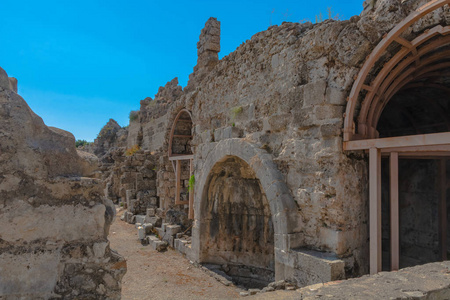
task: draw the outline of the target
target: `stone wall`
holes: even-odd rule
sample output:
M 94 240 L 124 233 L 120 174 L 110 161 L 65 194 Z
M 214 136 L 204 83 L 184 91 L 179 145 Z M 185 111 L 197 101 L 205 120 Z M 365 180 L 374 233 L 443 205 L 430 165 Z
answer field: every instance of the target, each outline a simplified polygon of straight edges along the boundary
M 168 155 L 169 138 L 175 116 L 184 108 L 191 112 L 193 123 L 193 139 L 191 144 L 194 156 L 195 196 L 194 205 L 195 217 L 189 258 L 201 262 L 203 249 L 201 238 L 207 212 L 203 203 L 211 170 L 226 157 L 234 156 L 248 164 L 261 183 L 263 198 L 267 197 L 274 226 L 274 245 L 275 271 L 277 278 L 295 279 L 300 285 L 361 275 L 368 273 L 368 215 L 367 156 L 361 152 L 344 153 L 342 146 L 342 132 L 347 96 L 364 61 L 384 35 L 410 13 L 426 1 L 385 1 L 365 1 L 363 13 L 344 21 L 327 20 L 319 24 L 303 23 L 285 23 L 256 34 L 227 56 L 218 61 L 217 53 L 220 49 L 220 23 L 211 17 L 200 34 L 198 46 L 198 63 L 189 79 L 188 85 L 183 89 L 173 80 L 160 89 L 154 100 L 147 98 L 141 105 L 139 122 L 131 123 L 128 147 L 137 144 L 158 156 L 157 192 L 161 209 L 176 209 L 182 211 L 187 207 L 174 207 L 174 174 Z M 448 24 L 449 10 L 445 7 L 423 18 L 407 33 L 414 36 L 437 24 Z M 382 57 L 374 69 L 380 69 L 389 55 L 399 49 L 388 48 L 386 57 Z M 322 271 L 317 274 L 314 265 L 320 265 Z
M 16 92 L 18 86 L 10 87 L 6 72 L 0 67 L 0 246 L 0 298 L 4 296 L 23 299 L 44 299 L 60 297 L 67 299 L 79 298 L 88 299 L 120 299 L 121 279 L 126 270 L 126 263 L 122 257 L 110 249 L 107 237 L 110 225 L 114 218 L 115 210 L 111 202 L 104 198 L 100 182 L 95 179 L 82 176 L 93 176 L 97 166 L 97 158 L 91 154 L 76 151 L 74 135 L 59 129 L 45 126 L 41 118 L 36 115 Z

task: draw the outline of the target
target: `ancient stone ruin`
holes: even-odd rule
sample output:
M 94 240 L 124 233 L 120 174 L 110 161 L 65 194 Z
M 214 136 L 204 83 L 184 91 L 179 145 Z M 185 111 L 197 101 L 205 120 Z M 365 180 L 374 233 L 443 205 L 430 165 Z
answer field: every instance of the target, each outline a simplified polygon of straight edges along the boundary
M 51 298 L 74 299 L 120 299 L 121 280 L 126 270 L 126 261 L 110 248 L 107 236 L 115 214 L 114 204 L 104 197 L 101 183 L 93 177 L 98 166 L 98 159 L 94 155 L 76 150 L 74 135 L 60 129 L 46 126 L 17 93 L 17 79 L 9 78 L 4 70 L 0 68 L 0 298 L 6 295 L 8 299 L 47 299 Z
M 447 1 L 385 1 L 365 1 L 363 12 L 347 21 L 327 20 L 321 23 L 284 23 L 259 33 L 220 60 L 220 22 L 210 17 L 201 33 L 198 44 L 198 61 L 186 87 L 180 88 L 176 78 L 160 89 L 154 99 L 146 98 L 128 128 L 126 145 L 114 145 L 102 157 L 108 197 L 127 208 L 124 220 L 137 224 L 140 239 L 158 248 L 164 241 L 194 261 L 206 265 L 215 265 L 241 285 L 261 287 L 276 279 L 291 280 L 300 286 L 359 276 L 447 259 L 449 177 L 450 115 L 447 80 L 450 12 Z M 95 142 L 103 144 L 101 136 Z
M 99 157 L 99 169 L 94 176 L 102 180 L 105 196 L 126 209 L 123 220 L 136 225 L 139 241 L 161 251 L 168 246 L 175 248 L 190 260 L 213 270 L 247 288 L 261 288 L 276 280 L 286 280 L 299 287 L 446 260 L 449 249 L 450 131 L 449 71 L 450 23 L 450 0 L 364 1 L 364 12 L 345 21 L 327 20 L 321 23 L 285 23 L 256 34 L 220 61 L 220 21 L 210 17 L 201 33 L 198 44 L 198 61 L 186 87 L 179 87 L 177 77 L 160 88 L 155 97 L 141 100 L 139 111 L 131 113 L 129 128 L 121 128 L 111 119 L 88 150 Z M 27 128 L 9 126 L 15 130 L 1 139 L 2 174 L 20 174 L 3 176 L 0 182 L 3 203 L 2 210 L 12 222 L 2 218 L 2 262 L 16 256 L 23 268 L 31 258 L 38 270 L 44 261 L 60 266 L 52 285 L 41 285 L 43 293 L 68 293 L 71 283 L 82 293 L 76 282 L 92 281 L 91 292 L 104 292 L 106 274 L 119 281 L 121 274 L 120 261 L 107 246 L 108 206 L 93 179 L 66 177 L 83 174 L 81 159 L 69 145 L 74 139 L 66 133 L 47 128 L 30 111 L 14 91 L 15 81 L 2 77 L 3 114 L 9 116 L 19 109 L 11 101 L 19 101 L 22 114 L 10 122 L 25 118 Z M 31 220 L 60 229 L 22 237 L 34 223 L 20 221 L 24 210 L 37 215 L 43 209 L 68 209 L 78 220 L 90 218 L 84 226 L 96 227 L 80 237 L 85 227 L 70 235 L 64 224 L 36 217 Z M 82 257 L 88 257 L 92 270 L 103 269 L 104 277 L 95 277 L 79 264 Z M 448 270 L 448 263 L 437 263 L 417 270 Z M 64 279 L 71 272 L 80 272 L 80 280 L 73 283 Z M 54 164 L 60 156 L 71 158 L 65 167 Z M 19 286 L 13 292 L 28 293 L 28 286 Z M 442 296 L 449 290 L 449 285 L 439 288 Z M 34 158 L 18 160 L 22 152 Z M 389 278 L 376 275 L 367 281 Z M 308 290 L 305 295 L 316 296 L 316 291 Z

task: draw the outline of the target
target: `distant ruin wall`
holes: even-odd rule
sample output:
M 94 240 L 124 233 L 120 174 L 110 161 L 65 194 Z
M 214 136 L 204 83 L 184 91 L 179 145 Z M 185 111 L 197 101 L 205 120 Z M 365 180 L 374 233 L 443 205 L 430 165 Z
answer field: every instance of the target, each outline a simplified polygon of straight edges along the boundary
M 92 176 L 97 166 L 97 158 L 87 153 L 76 152 L 74 136 L 62 130 L 45 126 L 41 118 L 34 114 L 23 99 L 8 85 L 4 84 L 8 79 L 6 72 L 0 68 L 0 261 L 0 298 L 41 299 L 55 298 L 74 299 L 120 299 L 121 279 L 126 270 L 126 263 L 122 257 L 110 249 L 107 235 L 115 214 L 115 209 L 111 202 L 105 199 L 99 181 L 84 176 Z

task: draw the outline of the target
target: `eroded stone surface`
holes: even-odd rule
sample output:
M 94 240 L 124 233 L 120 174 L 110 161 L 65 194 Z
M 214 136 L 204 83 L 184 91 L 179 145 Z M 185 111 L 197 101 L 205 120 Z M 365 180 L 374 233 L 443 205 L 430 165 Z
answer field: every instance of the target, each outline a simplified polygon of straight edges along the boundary
M 363 276 L 362 278 L 346 280 L 339 282 L 331 282 L 327 284 L 318 284 L 300 289 L 298 292 L 301 299 L 309 300 L 316 299 L 373 299 L 450 299 L 450 262 L 446 262 L 434 263 L 403 269 L 397 272 L 383 272 L 373 276 Z
M 342 148 L 342 132 L 346 100 L 365 59 L 374 49 L 385 34 L 426 1 L 422 0 L 402 1 L 382 0 L 365 2 L 360 16 L 355 16 L 346 21 L 329 20 L 316 24 L 283 23 L 256 34 L 223 59 L 217 61 L 217 53 L 220 49 L 220 23 L 214 19 L 208 20 L 198 42 L 198 63 L 183 90 L 176 78 L 160 88 L 154 100 L 147 98 L 142 101 L 138 120 L 131 122 L 127 140 L 127 148 L 137 145 L 154 154 L 156 171 L 156 195 L 159 205 L 158 217 L 165 218 L 168 211 L 172 215 L 186 216 L 187 205 L 175 205 L 175 177 L 173 165 L 168 156 L 170 132 L 175 119 L 182 109 L 190 111 L 192 118 L 192 141 L 176 144 L 177 151 L 191 150 L 194 156 L 194 207 L 195 215 L 192 230 L 192 244 L 175 242 L 193 261 L 202 262 L 202 252 L 207 251 L 201 243 L 203 223 L 213 209 L 203 204 L 205 191 L 211 191 L 210 198 L 221 198 L 231 188 L 221 183 L 222 189 L 212 186 L 208 180 L 215 165 L 227 156 L 236 156 L 246 162 L 261 184 L 261 198 L 267 198 L 274 230 L 273 248 L 276 279 L 295 279 L 299 285 L 358 276 L 368 273 L 368 209 L 367 156 L 361 152 L 344 152 Z M 450 25 L 448 7 L 444 7 L 424 17 L 403 34 L 410 40 L 436 25 Z M 371 80 L 388 59 L 398 51 L 399 45 L 388 48 L 366 79 Z M 331 253 L 337 260 L 329 261 L 320 259 L 320 253 Z M 303 256 L 298 254 L 297 249 L 315 251 L 318 255 Z M 187 167 L 183 167 L 183 194 L 186 195 Z M 231 243 L 228 238 L 222 237 L 218 242 L 225 248 Z M 265 259 L 267 254 L 260 251 L 254 254 Z M 123 194 L 119 197 L 134 199 L 132 192 L 127 196 Z M 181 218 L 165 221 L 175 225 Z M 130 202 L 130 215 L 135 206 L 135 202 Z M 132 182 L 122 183 L 126 191 Z M 254 199 L 241 193 L 247 202 Z M 312 267 L 316 264 L 320 266 L 320 273 Z M 239 233 L 236 241 L 246 235 Z M 134 217 L 127 214 L 129 221 Z
M 103 197 L 102 186 L 98 180 L 81 176 L 91 176 L 96 168 L 98 160 L 94 155 L 75 150 L 75 140 L 72 134 L 62 130 L 45 126 L 41 118 L 34 114 L 23 99 L 16 92 L 18 87 L 6 85 L 7 73 L 0 67 L 0 238 L 0 297 L 27 299 L 47 299 L 53 297 L 61 297 L 65 299 L 81 298 L 112 299 L 120 299 L 121 279 L 126 270 L 126 263 L 122 257 L 109 248 L 108 235 L 109 227 L 116 213 L 111 202 Z

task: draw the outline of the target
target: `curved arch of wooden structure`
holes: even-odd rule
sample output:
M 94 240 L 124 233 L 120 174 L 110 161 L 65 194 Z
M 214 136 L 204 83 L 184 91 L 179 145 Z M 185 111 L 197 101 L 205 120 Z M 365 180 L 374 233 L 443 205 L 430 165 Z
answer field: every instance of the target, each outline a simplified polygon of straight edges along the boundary
M 381 95 L 386 103 L 389 100 L 384 93 L 389 87 L 391 91 L 399 91 L 391 86 L 393 80 L 413 63 L 423 66 L 427 66 L 419 60 L 422 56 L 428 53 L 440 45 L 450 44 L 450 39 L 446 38 L 450 33 L 450 27 L 443 27 L 439 25 L 417 37 L 413 41 L 409 41 L 401 37 L 401 34 L 422 17 L 435 10 L 440 8 L 446 4 L 450 4 L 450 0 L 433 0 L 419 8 L 392 29 L 375 48 L 369 56 L 360 71 L 354 83 L 350 93 L 346 109 L 344 124 L 344 141 L 366 138 L 372 138 L 376 137 L 376 131 L 373 127 L 373 121 L 378 121 L 373 115 L 379 115 L 378 110 L 384 107 L 382 104 L 372 111 L 372 118 L 367 118 L 370 111 L 379 102 L 383 102 L 380 98 Z M 370 85 L 365 84 L 368 75 L 379 59 L 393 42 L 399 43 L 402 47 L 392 59 L 386 63 L 375 79 Z M 358 132 L 355 132 L 354 115 L 360 93 L 363 89 L 367 91 L 358 120 Z M 434 38 L 430 44 L 426 45 L 420 49 L 417 48 Z M 411 53 L 411 58 L 406 58 L 407 62 L 400 61 Z M 395 82 L 403 85 L 409 82 Z
M 450 75 L 450 26 L 444 26 L 438 25 L 425 31 L 410 41 L 403 38 L 402 34 L 422 17 L 446 5 L 450 4 L 450 0 L 432 0 L 412 13 L 389 32 L 374 49 L 367 59 L 356 78 L 349 96 L 344 119 L 344 150 L 365 150 L 369 152 L 369 197 L 370 273 L 374 274 L 380 271 L 382 258 L 381 243 L 382 220 L 381 215 L 381 157 L 387 155 L 389 159 L 389 182 L 391 257 L 391 268 L 396 271 L 399 267 L 399 200 L 398 163 L 399 157 L 430 159 L 441 159 L 441 178 L 445 178 L 445 162 L 450 156 L 450 132 L 382 138 L 378 138 L 377 125 L 380 117 L 387 104 L 396 93 L 404 89 L 409 89 L 427 85 L 436 88 L 437 84 L 434 78 L 441 78 Z M 441 213 L 439 217 L 440 229 L 440 249 L 442 260 L 447 259 L 447 214 Z M 375 74 L 370 74 L 371 72 L 393 42 L 402 46 Z M 357 120 L 357 129 L 355 122 L 355 112 L 363 90 L 366 91 Z M 446 208 L 446 189 L 441 187 L 441 199 L 439 204 L 443 212 Z M 442 85 L 438 89 L 450 94 L 450 89 Z

